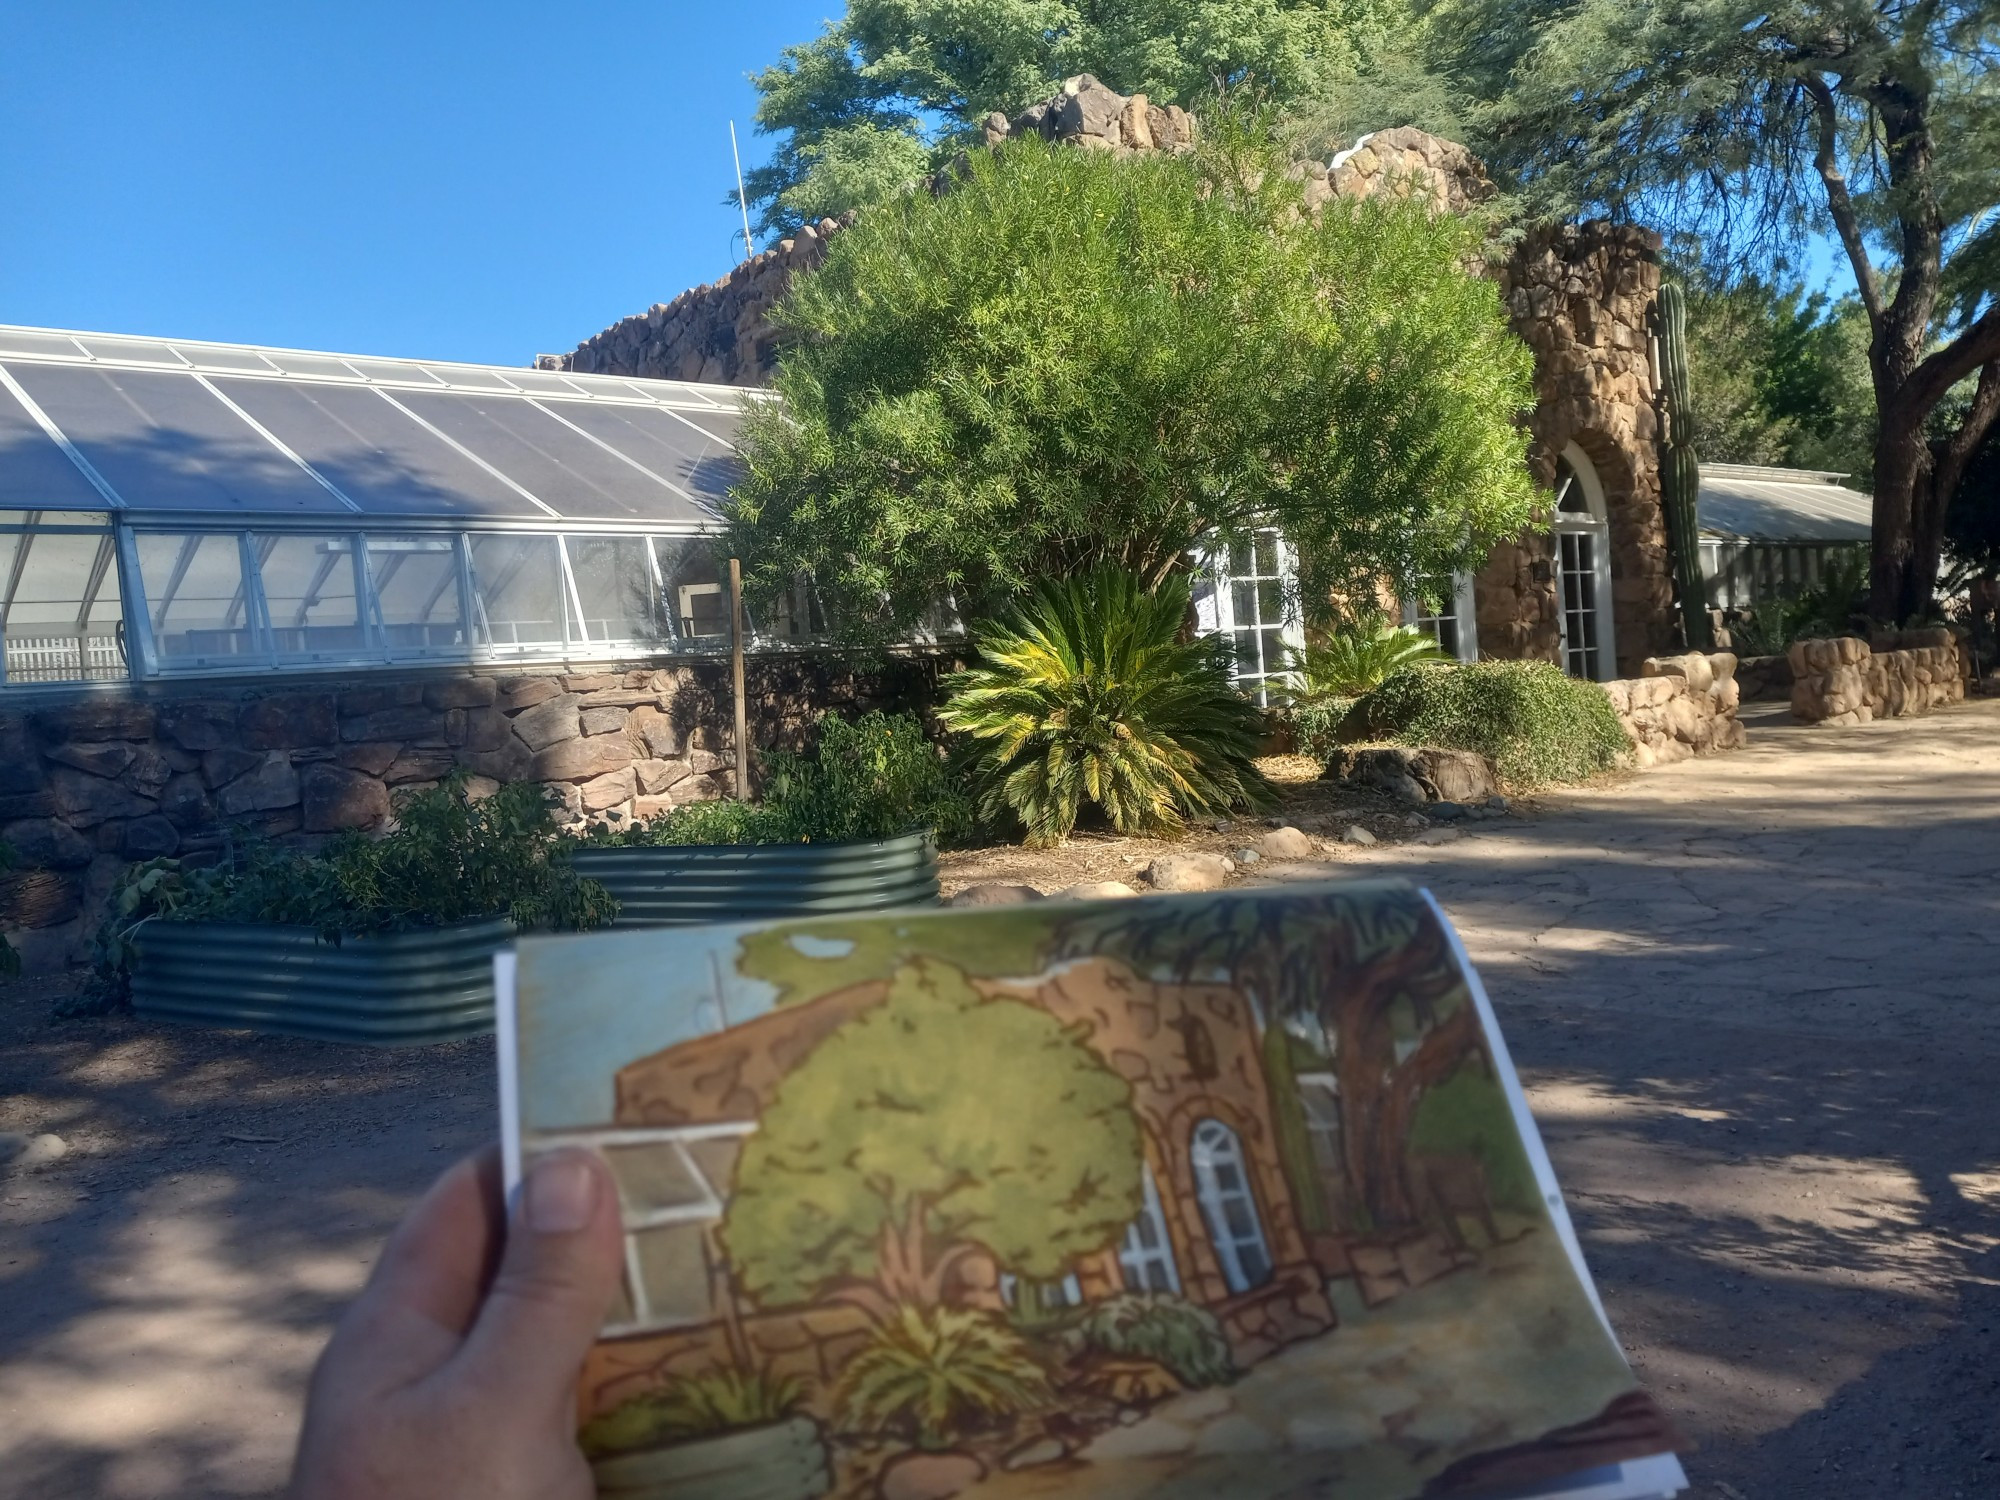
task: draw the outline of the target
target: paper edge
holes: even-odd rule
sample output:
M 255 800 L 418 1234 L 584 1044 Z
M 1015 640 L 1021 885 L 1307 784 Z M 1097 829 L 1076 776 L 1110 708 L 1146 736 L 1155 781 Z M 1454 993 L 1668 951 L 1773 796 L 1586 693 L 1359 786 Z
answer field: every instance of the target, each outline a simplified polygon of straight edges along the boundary
M 511 948 L 497 951 L 492 958 L 495 999 L 495 1033 L 498 1070 L 498 1099 L 504 1192 L 511 1207 L 517 1191 L 522 1172 L 519 1096 L 518 1019 L 516 1003 L 516 953 Z

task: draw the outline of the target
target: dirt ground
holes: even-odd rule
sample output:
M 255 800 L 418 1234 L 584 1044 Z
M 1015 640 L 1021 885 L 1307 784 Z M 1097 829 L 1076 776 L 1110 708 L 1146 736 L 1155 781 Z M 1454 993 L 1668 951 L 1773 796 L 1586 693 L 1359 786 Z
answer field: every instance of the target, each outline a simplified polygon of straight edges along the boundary
M 1435 889 L 1486 977 L 1627 1356 L 1693 1440 L 1687 1463 L 1699 1498 L 2000 1494 L 2000 1128 L 1992 1088 L 2000 1051 L 1995 959 L 2000 956 L 2000 703 L 1984 701 L 1919 721 L 1812 730 L 1756 715 L 1749 749 L 1547 798 L 1428 844 L 1389 806 L 1315 784 L 1289 788 L 1286 816 L 1324 837 L 1355 821 L 1402 840 L 1243 873 L 1256 881 L 1399 873 Z M 399 1212 L 443 1164 L 493 1133 L 490 1045 L 475 1042 L 394 1054 L 109 1020 L 52 1022 L 47 1007 L 59 980 L 0 987 L 0 1131 L 58 1132 L 73 1150 L 43 1172 L 0 1172 L 0 1498 L 266 1496 L 281 1487 L 302 1385 L 318 1345 Z M 1157 846 L 1088 836 L 1050 854 L 998 851 L 951 856 L 948 881 L 1016 880 L 1043 888 L 1135 876 Z M 1229 853 L 1265 831 L 1251 819 L 1192 842 Z

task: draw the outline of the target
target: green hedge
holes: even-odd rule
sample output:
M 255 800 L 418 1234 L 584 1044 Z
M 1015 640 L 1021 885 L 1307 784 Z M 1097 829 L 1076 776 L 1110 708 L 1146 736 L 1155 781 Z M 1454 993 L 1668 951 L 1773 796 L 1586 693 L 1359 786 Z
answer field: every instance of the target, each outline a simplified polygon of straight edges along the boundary
M 1356 709 L 1373 737 L 1408 744 L 1472 750 L 1487 755 L 1505 781 L 1520 787 L 1583 780 L 1623 763 L 1629 744 L 1606 692 L 1597 684 L 1569 677 L 1551 663 L 1491 660 L 1461 665 L 1415 667 L 1396 673 L 1359 701 Z

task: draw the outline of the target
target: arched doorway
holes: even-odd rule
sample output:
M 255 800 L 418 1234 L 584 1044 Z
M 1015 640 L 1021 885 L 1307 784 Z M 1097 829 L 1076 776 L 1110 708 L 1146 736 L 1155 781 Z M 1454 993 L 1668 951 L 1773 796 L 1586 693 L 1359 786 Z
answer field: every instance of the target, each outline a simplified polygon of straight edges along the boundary
M 1235 1131 L 1216 1119 L 1203 1119 L 1193 1129 L 1191 1154 L 1199 1203 L 1230 1293 L 1243 1293 L 1270 1280 L 1273 1268 L 1269 1248 L 1252 1192 L 1241 1142 Z
M 1589 457 L 1574 443 L 1568 444 L 1558 458 L 1555 475 L 1555 504 L 1552 525 L 1556 547 L 1561 662 L 1568 675 L 1594 680 L 1608 680 L 1616 676 L 1608 517 L 1603 487 Z

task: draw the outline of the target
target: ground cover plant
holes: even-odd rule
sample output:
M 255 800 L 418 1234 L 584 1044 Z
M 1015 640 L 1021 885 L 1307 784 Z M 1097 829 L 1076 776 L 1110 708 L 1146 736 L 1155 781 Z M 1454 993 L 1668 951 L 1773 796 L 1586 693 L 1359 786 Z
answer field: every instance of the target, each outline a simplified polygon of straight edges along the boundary
M 1547 662 L 1492 661 L 1449 666 L 1420 666 L 1399 671 L 1354 705 L 1354 726 L 1370 736 L 1408 744 L 1472 750 L 1488 756 L 1503 779 L 1518 787 L 1583 780 L 1623 763 L 1629 744 L 1607 695 L 1597 684 L 1573 678 Z
M 682 805 L 643 823 L 595 825 L 587 837 L 592 844 L 619 847 L 853 842 L 891 838 L 919 829 L 932 830 L 944 844 L 963 840 L 974 831 L 974 806 L 960 776 L 942 756 L 914 715 L 873 711 L 851 720 L 829 713 L 817 721 L 814 747 L 807 753 L 773 752 L 764 756 L 764 794 L 761 802 L 720 801 Z
M 1218 120 L 1199 152 L 1120 159 L 1023 140 L 971 155 L 946 192 L 905 194 L 860 216 L 773 314 L 789 335 L 771 402 L 747 414 L 740 449 L 746 473 L 728 501 L 729 540 L 754 598 L 772 598 L 809 575 L 840 633 L 898 640 L 932 627 L 945 600 L 966 620 L 989 616 L 1041 583 L 1116 563 L 1153 585 L 1185 567 L 1191 551 L 1279 525 L 1298 552 L 1303 597 L 1319 598 L 1476 567 L 1493 541 L 1526 525 L 1535 499 L 1516 415 L 1531 405 L 1531 355 L 1509 329 L 1497 287 L 1470 269 L 1482 248 L 1481 227 L 1400 198 L 1334 201 L 1309 217 L 1272 148 Z
M 1112 565 L 1100 565 L 1077 577 L 1037 588 L 1017 607 L 972 632 L 981 663 L 948 679 L 942 722 L 967 742 L 966 760 L 988 820 L 1019 822 L 1031 847 L 1058 844 L 1070 834 L 1085 803 L 1098 808 L 1120 832 L 1172 836 L 1192 816 L 1266 805 L 1272 792 L 1253 764 L 1264 732 L 1262 713 L 1232 686 L 1226 644 L 1216 639 L 1181 639 L 1191 594 L 1186 575 L 1169 576 L 1149 593 L 1139 576 Z
M 482 800 L 472 797 L 463 773 L 455 773 L 435 786 L 397 796 L 393 830 L 374 840 L 355 830 L 335 835 L 316 853 L 254 840 L 217 865 L 199 869 L 175 859 L 156 859 L 129 867 L 112 893 L 110 913 L 93 943 L 94 981 L 78 1002 L 85 1009 L 103 1009 L 123 1002 L 138 931 L 150 921 L 202 921 L 310 927 L 326 941 L 503 916 L 521 927 L 579 931 L 602 927 L 616 915 L 617 904 L 597 882 L 576 875 L 555 819 L 555 800 L 539 782 L 509 783 Z

